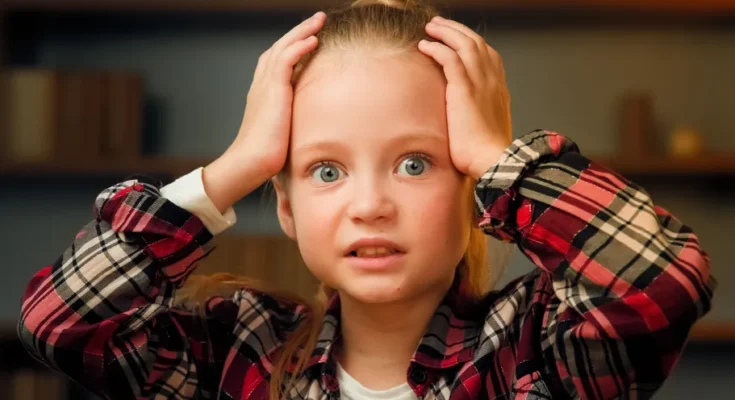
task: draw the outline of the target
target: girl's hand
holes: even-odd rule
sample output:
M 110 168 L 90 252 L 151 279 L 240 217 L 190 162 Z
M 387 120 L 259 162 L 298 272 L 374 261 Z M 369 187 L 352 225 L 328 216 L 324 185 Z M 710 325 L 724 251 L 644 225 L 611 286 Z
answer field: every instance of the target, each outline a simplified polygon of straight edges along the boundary
M 448 129 L 450 152 L 453 163 L 460 172 L 478 179 L 493 165 L 497 162 L 501 154 L 510 144 L 512 140 L 509 93 L 505 81 L 505 74 L 500 55 L 486 43 L 482 37 L 464 25 L 457 22 L 436 16 L 426 27 L 427 34 L 442 42 L 423 41 L 419 42 L 419 50 L 432 58 L 442 66 L 447 80 L 446 96 Z
M 236 202 L 279 172 L 284 167 L 289 145 L 293 95 L 292 77 L 294 65 L 306 54 L 316 48 L 317 42 L 315 35 L 324 24 L 325 16 L 324 12 L 319 12 L 295 27 L 283 36 L 261 55 L 254 73 L 253 81 L 247 96 L 247 103 L 241 126 L 235 140 L 219 158 L 204 168 L 203 176 L 205 191 L 220 211 L 224 211 Z

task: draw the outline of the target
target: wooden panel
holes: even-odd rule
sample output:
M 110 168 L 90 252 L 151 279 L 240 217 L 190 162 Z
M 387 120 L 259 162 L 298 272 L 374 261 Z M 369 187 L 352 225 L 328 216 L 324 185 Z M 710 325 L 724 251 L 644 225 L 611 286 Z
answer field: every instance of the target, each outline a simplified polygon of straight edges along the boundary
M 8 34 L 9 28 L 8 29 L 7 11 L 0 6 L 0 67 L 5 68 L 8 62 L 8 56 L 7 52 L 9 47 L 7 42 L 8 38 Z
M 7 104 L 8 83 L 5 77 L 8 63 L 8 22 L 7 13 L 4 9 L 0 8 L 0 144 L 1 148 L 5 148 L 6 142 L 8 125 L 7 110 L 8 109 Z
M 721 321 L 714 322 L 702 320 L 693 327 L 690 337 L 692 341 L 699 342 L 735 342 L 735 322 Z
M 126 176 L 133 173 L 146 173 L 158 176 L 177 177 L 197 168 L 206 166 L 213 160 L 209 158 L 185 158 L 157 156 L 138 159 L 133 158 L 117 160 L 100 160 L 86 159 L 40 162 L 0 162 L 0 177 L 66 176 L 92 177 L 97 176 Z
M 735 1 L 731 0 L 488 0 L 459 0 L 451 3 L 463 8 L 491 8 L 495 7 L 527 9 L 532 8 L 563 8 L 572 7 L 576 9 L 593 10 L 631 10 L 664 11 L 717 12 L 735 10 Z
M 735 153 L 724 153 L 701 154 L 690 158 L 679 158 L 671 156 L 653 154 L 644 156 L 632 157 L 624 155 L 617 157 L 593 157 L 594 160 L 622 174 L 627 174 L 657 176 L 674 176 L 691 175 L 695 176 L 712 175 L 735 175 Z
M 6 0 L 7 6 L 14 10 L 81 10 L 114 11 L 123 10 L 146 11 L 250 11 L 261 10 L 284 11 L 300 11 L 322 9 L 342 4 L 343 2 L 328 0 L 252 0 L 248 1 L 238 0 L 215 0 L 211 1 L 195 0 L 109 0 L 105 1 L 93 0 Z M 710 14 L 735 11 L 735 0 L 607 0 L 489 0 L 465 0 L 447 1 L 435 1 L 434 4 L 445 5 L 454 10 L 530 9 L 571 8 L 581 10 L 634 10 L 664 12 L 693 12 Z
M 211 274 L 219 272 L 227 272 L 265 281 L 274 285 L 278 288 L 294 292 L 304 296 L 309 296 L 313 295 L 318 285 L 318 281 L 307 269 L 300 254 L 297 244 L 285 236 L 254 236 L 231 234 L 223 234 L 217 238 L 217 247 L 201 264 L 195 272 L 197 274 Z

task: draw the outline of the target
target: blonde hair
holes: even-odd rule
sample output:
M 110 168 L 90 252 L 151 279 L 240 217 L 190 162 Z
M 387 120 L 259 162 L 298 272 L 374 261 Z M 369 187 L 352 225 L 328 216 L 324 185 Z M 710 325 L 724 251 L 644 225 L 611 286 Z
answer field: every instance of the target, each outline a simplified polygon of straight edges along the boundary
M 301 59 L 294 69 L 294 81 L 314 57 L 325 52 L 368 45 L 399 50 L 415 49 L 420 39 L 432 40 L 425 34 L 425 25 L 438 13 L 432 6 L 413 0 L 357 0 L 343 7 L 328 11 L 325 26 L 317 33 L 319 48 Z M 211 276 L 191 276 L 177 294 L 177 301 L 202 302 L 210 297 L 245 288 L 261 291 L 288 302 L 305 305 L 308 311 L 300 324 L 286 339 L 274 364 L 270 384 L 270 399 L 278 399 L 287 393 L 290 386 L 300 376 L 314 349 L 325 313 L 328 300 L 335 294 L 334 290 L 322 284 L 314 299 L 307 299 L 269 287 L 262 282 L 229 274 L 216 274 Z M 486 295 L 491 286 L 490 270 L 486 261 L 486 235 L 479 229 L 473 226 L 470 233 L 468 246 L 456 271 L 455 283 L 451 289 L 464 305 L 471 305 Z M 474 219 L 474 186 L 471 178 L 467 177 L 468 187 L 472 189 L 467 195 L 470 210 L 469 221 Z M 285 183 L 285 176 L 280 175 L 273 180 Z

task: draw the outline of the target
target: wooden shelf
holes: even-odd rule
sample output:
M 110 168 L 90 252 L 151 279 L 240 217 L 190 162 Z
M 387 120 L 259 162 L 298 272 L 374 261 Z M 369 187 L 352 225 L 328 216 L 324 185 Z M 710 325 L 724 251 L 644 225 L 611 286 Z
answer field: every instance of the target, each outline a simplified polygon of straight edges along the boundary
M 158 176 L 177 177 L 185 174 L 199 167 L 203 167 L 213 160 L 204 158 L 147 157 L 139 159 L 109 160 L 85 160 L 77 161 L 69 160 L 50 162 L 32 162 L 0 163 L 0 177 L 46 177 L 75 175 L 84 177 L 99 176 L 123 176 L 136 173 L 145 173 Z
M 308 11 L 328 8 L 346 3 L 335 0 L 162 0 L 5 0 L 5 7 L 11 11 L 135 11 L 139 12 L 162 11 L 279 11 L 283 12 L 296 11 Z M 446 5 L 453 10 L 491 10 L 508 9 L 523 10 L 570 9 L 585 11 L 634 11 L 664 13 L 691 13 L 715 15 L 719 13 L 735 13 L 735 0 L 614 0 L 497 0 L 456 0 L 434 2 L 440 6 Z
M 735 152 L 731 153 L 709 154 L 698 155 L 690 158 L 684 158 L 662 155 L 653 155 L 638 157 L 623 156 L 617 157 L 612 156 L 592 157 L 595 161 L 624 175 L 649 176 L 704 176 L 727 175 L 735 175 Z
M 708 343 L 715 342 L 735 342 L 735 322 L 724 322 L 726 321 L 719 322 L 701 321 L 692 328 L 690 335 L 691 341 Z
M 136 173 L 147 173 L 156 175 L 179 176 L 197 168 L 205 166 L 213 159 L 201 157 L 146 157 L 141 159 L 107 160 L 88 160 L 76 161 L 72 160 L 41 162 L 0 162 L 0 177 L 27 177 L 77 175 L 83 177 L 120 175 Z M 699 176 L 728 176 L 735 175 L 735 153 L 700 155 L 691 159 L 662 156 L 652 156 L 637 158 L 613 157 L 592 157 L 593 160 L 624 175 L 643 176 Z

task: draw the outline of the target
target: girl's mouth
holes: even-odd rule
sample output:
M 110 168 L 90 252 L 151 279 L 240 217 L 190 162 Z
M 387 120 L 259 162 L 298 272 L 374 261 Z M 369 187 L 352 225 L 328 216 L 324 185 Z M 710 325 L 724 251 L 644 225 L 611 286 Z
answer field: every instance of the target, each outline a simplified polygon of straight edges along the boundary
M 396 249 L 383 247 L 362 247 L 348 253 L 346 259 L 351 266 L 359 270 L 366 271 L 389 271 L 400 267 L 405 260 L 405 253 Z
M 393 254 L 400 253 L 398 250 L 392 248 L 382 247 L 362 247 L 352 251 L 348 254 L 353 257 L 371 258 L 382 257 L 388 256 Z

